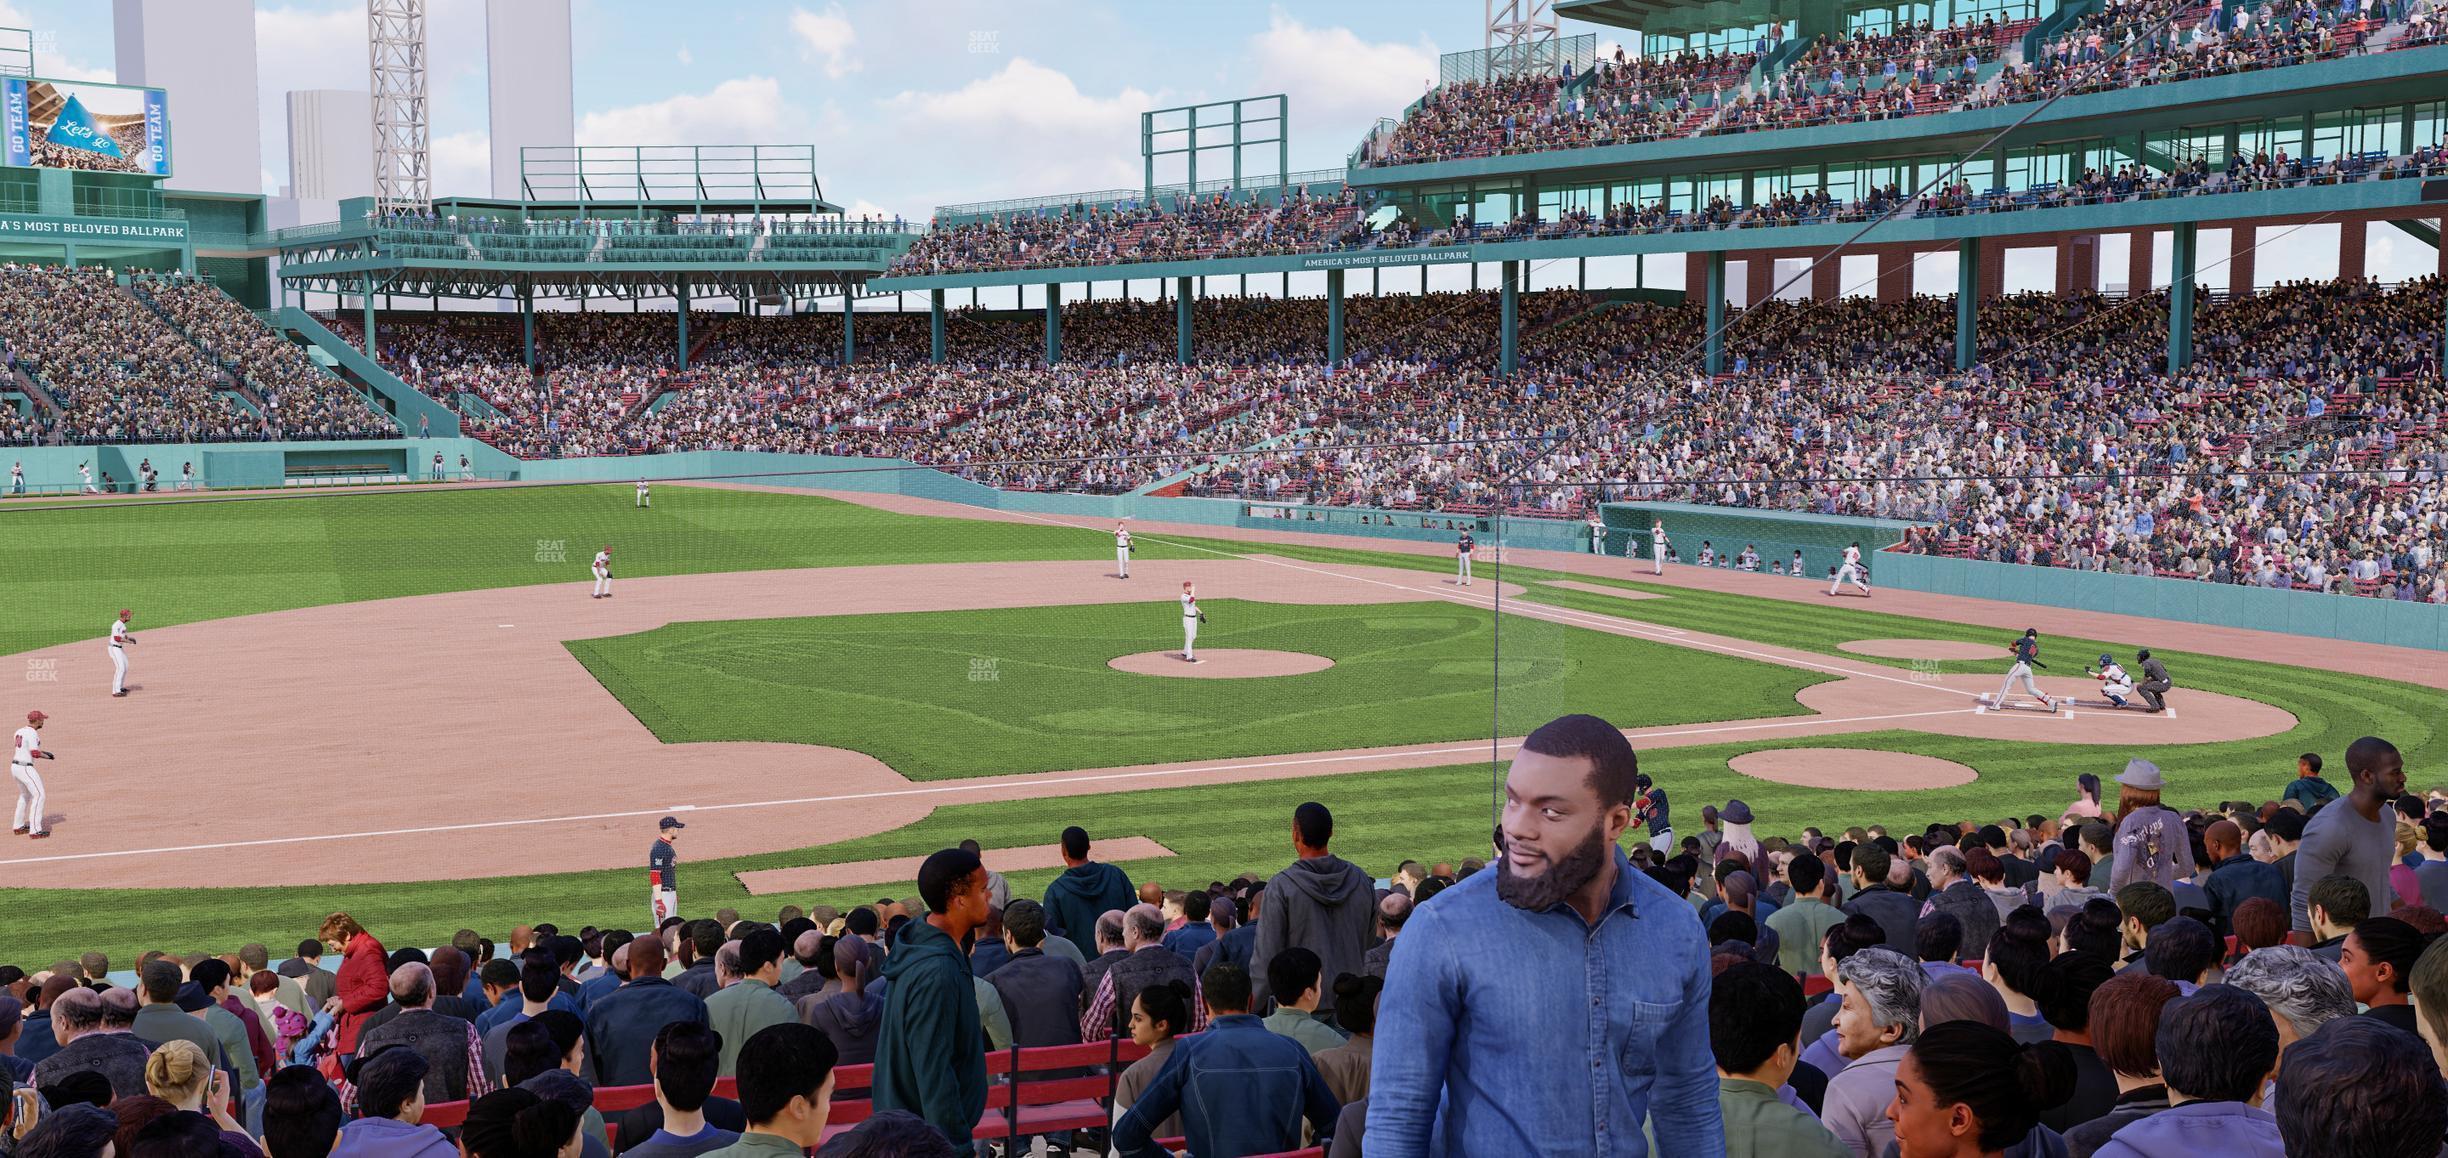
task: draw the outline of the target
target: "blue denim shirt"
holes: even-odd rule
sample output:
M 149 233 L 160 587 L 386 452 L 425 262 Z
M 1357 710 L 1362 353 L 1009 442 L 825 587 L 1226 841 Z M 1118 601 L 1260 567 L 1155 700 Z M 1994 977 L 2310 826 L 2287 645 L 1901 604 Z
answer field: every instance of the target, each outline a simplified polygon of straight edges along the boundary
M 1566 903 L 1536 914 L 1514 908 L 1496 895 L 1497 868 L 1474 874 L 1417 909 L 1402 931 L 1403 951 L 1393 955 L 1379 1008 L 1365 1139 L 1370 1158 L 1503 1155 L 1642 1157 L 1647 1118 L 1665 1158 L 1724 1158 L 1725 1146 L 1708 1025 L 1709 949 L 1693 908 L 1635 870 L 1617 848 L 1617 881 L 1606 912 L 1593 928 Z

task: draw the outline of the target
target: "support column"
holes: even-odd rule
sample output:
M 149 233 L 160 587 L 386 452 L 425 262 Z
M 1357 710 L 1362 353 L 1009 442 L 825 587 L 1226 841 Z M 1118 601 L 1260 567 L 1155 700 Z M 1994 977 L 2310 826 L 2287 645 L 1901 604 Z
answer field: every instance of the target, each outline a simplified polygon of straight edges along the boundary
M 690 293 L 687 280 L 683 278 L 676 283 L 676 368 L 681 371 L 689 369 L 688 356 L 689 351 L 688 316 L 690 305 Z
M 1958 243 L 1959 270 L 1956 306 L 1955 367 L 1959 370 L 1970 370 L 1977 357 L 1977 305 L 1989 262 L 1985 260 L 1987 241 L 1979 239 L 1964 239 Z
M 364 274 L 362 295 L 363 353 L 370 358 L 377 358 L 376 312 L 373 285 L 373 274 Z
M 1587 257 L 1577 258 L 1577 287 L 1581 292 L 1586 292 L 1588 288 Z
M 1977 286 L 1977 297 L 1984 299 L 1993 299 L 2002 295 L 2004 266 L 2008 247 L 2002 238 L 1986 238 L 1979 242 L 1981 277 Z
M 1683 285 L 1687 299 L 1703 291 L 1708 278 L 1709 255 L 1698 251 L 1694 251 L 1686 253 L 1686 267 Z
M 1842 291 L 1840 276 L 1842 259 L 1838 257 L 1821 261 L 1811 269 L 1810 290 L 1812 300 L 1820 302 L 1830 302 L 1836 300 Z
M 1706 329 L 1704 364 L 1705 370 L 1712 377 L 1721 372 L 1724 359 L 1723 333 L 1725 298 L 1725 254 L 1720 251 L 1695 256 L 1702 268 L 1701 291 L 1704 296 L 1704 322 Z
M 2229 295 L 2232 299 L 2252 295 L 2255 289 L 2257 257 L 2257 227 L 2248 225 L 2234 227 L 2230 231 L 2230 260 L 2228 266 Z M 2355 223 L 2349 222 L 2341 229 L 2352 229 Z
M 941 288 L 930 290 L 930 361 L 935 364 L 943 364 L 947 358 L 945 291 Z
M 844 302 L 842 334 L 842 363 L 846 366 L 855 362 L 856 350 L 855 323 L 855 292 L 846 286 L 843 295 Z
M 1521 263 L 1517 261 L 1500 262 L 1500 375 L 1510 377 L 1517 367 L 1518 322 L 1518 283 L 1521 278 Z
M 2171 374 L 2181 371 L 2191 360 L 2197 253 L 2197 224 L 2186 221 L 2173 227 L 2168 345 L 2168 369 Z
M 1877 256 L 1877 300 L 1883 303 L 1908 301 L 1913 295 L 1912 276 L 1913 254 L 1901 251 L 1881 251 Z
M 2359 280 L 2367 276 L 2366 249 L 2369 221 L 2349 219 L 2341 224 L 2339 259 L 2339 278 L 2343 281 Z
M 1044 359 L 1048 367 L 1058 363 L 1061 357 L 1061 319 L 1060 315 L 1061 289 L 1059 283 L 1050 283 L 1045 286 Z
M 1756 309 L 1773 294 L 1775 282 L 1775 260 L 1773 256 L 1755 250 L 1746 260 L 1747 270 L 1746 309 Z
M 1329 367 L 1339 367 L 1344 360 L 1344 270 L 1331 269 L 1326 272 L 1327 322 L 1327 348 Z
M 531 374 L 536 369 L 535 340 L 535 324 L 532 285 L 522 285 L 519 291 L 519 302 L 522 327 L 522 342 L 523 364 Z
M 2129 235 L 2129 248 L 2127 292 L 2131 297 L 2149 293 L 2152 287 L 2155 231 L 2146 229 L 2136 231 Z
M 2062 297 L 2096 291 L 2098 280 L 2098 235 L 2085 234 L 2061 238 L 2056 248 L 2056 293 Z
M 1192 279 L 1186 275 L 1175 280 L 1175 317 L 1177 360 L 1181 365 L 1189 365 L 1194 361 L 1193 310 Z

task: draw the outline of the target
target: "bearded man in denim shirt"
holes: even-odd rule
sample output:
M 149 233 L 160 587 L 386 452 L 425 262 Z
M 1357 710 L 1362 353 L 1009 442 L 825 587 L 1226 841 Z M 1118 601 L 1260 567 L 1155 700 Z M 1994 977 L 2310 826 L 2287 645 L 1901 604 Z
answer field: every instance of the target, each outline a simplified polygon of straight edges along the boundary
M 1692 906 L 1632 868 L 1616 843 L 1633 820 L 1637 756 L 1619 730 L 1592 715 L 1572 715 L 1547 723 L 1525 739 L 1507 774 L 1495 871 L 1474 874 L 1415 910 L 1403 930 L 1404 951 L 1393 956 L 1380 1004 L 1365 1139 L 1370 1158 L 1517 1154 L 1640 1158 L 1648 1153 L 1642 1126 L 1648 1120 L 1663 1158 L 1723 1158 L 1725 1148 L 1707 1018 L 1711 980 L 1708 945 Z

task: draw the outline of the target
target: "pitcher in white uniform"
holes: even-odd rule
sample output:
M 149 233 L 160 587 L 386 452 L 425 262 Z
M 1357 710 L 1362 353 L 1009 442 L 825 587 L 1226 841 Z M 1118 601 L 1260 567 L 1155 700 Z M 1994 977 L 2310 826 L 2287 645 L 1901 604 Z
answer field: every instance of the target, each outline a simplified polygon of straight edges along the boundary
M 612 596 L 611 587 L 612 578 L 609 568 L 609 548 L 607 544 L 594 557 L 591 567 L 595 582 L 592 598 L 608 598 Z
M 1201 663 L 1195 656 L 1195 641 L 1199 627 L 1206 619 L 1198 607 L 1193 582 L 1184 581 L 1179 599 L 1182 610 L 1182 625 L 1184 636 L 1183 657 L 1187 663 Z
M 1118 577 L 1125 579 L 1130 578 L 1129 569 L 1130 557 L 1132 550 L 1131 536 L 1126 527 L 1118 524 L 1115 533 L 1115 547 L 1118 573 Z
M 1653 546 L 1653 574 L 1662 574 L 1663 564 L 1670 541 L 1661 520 L 1653 520 L 1652 534 Z
M 28 713 L 27 724 L 15 732 L 11 760 L 11 774 L 17 785 L 18 795 L 12 832 L 37 839 L 48 838 L 45 816 L 46 797 L 43 780 L 35 770 L 34 759 L 54 759 L 53 753 L 41 749 L 39 732 L 47 718 L 46 713 L 36 710 Z
M 114 667 L 114 675 L 111 694 L 115 697 L 124 697 L 127 693 L 125 686 L 127 667 L 125 647 L 135 645 L 136 639 L 127 632 L 132 620 L 132 609 L 123 609 L 109 627 L 108 653 Z
M 1827 595 L 1833 596 L 1839 593 L 1839 588 L 1849 580 L 1866 597 L 1870 594 L 1869 589 L 1862 579 L 1861 552 L 1858 540 L 1845 549 L 1842 560 Z

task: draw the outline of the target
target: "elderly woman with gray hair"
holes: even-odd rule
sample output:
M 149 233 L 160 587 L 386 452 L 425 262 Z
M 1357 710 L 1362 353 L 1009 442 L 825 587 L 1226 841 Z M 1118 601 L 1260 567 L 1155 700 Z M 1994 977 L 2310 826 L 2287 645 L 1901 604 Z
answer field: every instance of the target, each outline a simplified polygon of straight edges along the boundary
M 2291 945 L 2276 945 L 2254 950 L 2226 970 L 2222 980 L 2259 998 L 2268 1007 L 2278 1033 L 2280 1057 L 2297 1041 L 2308 1036 L 2333 1019 L 2355 1015 L 2357 1008 L 2349 981 L 2340 966 L 2304 948 Z M 2414 974 L 2418 984 L 2422 974 L 2419 962 Z
M 1824 1099 L 1821 1120 L 1858 1158 L 1871 1158 L 1884 1152 L 1894 1137 L 1894 1126 L 1884 1112 L 1894 1097 L 1895 1072 L 1919 1034 L 1925 975 L 1919 963 L 1890 949 L 1877 948 L 1858 951 L 1837 964 L 1835 979 L 1840 1005 L 1835 1020 L 1839 1053 L 1850 1063 L 1831 1078 Z

